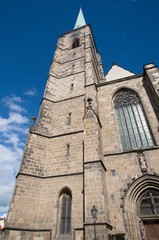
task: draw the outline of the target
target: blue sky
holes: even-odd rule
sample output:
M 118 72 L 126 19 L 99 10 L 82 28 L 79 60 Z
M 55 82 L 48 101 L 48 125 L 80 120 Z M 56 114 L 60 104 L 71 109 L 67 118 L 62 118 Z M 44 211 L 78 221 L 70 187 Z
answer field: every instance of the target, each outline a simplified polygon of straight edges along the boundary
M 0 79 L 1 83 L 0 92 L 0 151 L 1 155 L 0 162 L 0 215 L 3 216 L 7 211 L 15 181 L 15 177 L 18 171 L 23 150 L 28 127 L 32 116 L 38 116 L 40 102 L 42 98 L 50 64 L 52 60 L 58 37 L 64 33 L 73 29 L 80 6 L 82 7 L 86 22 L 92 26 L 98 50 L 101 55 L 105 74 L 114 62 L 115 63 L 135 73 L 142 73 L 144 64 L 152 62 L 159 65 L 159 0 L 153 0 L 87 0 L 63 0 L 59 1 L 47 0 L 0 0 Z

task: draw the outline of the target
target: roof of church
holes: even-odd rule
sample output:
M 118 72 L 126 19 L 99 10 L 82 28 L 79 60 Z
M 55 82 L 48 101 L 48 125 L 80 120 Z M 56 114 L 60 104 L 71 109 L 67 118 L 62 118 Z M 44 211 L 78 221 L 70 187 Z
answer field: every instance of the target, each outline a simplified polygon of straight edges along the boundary
M 106 75 L 105 77 L 106 81 L 110 81 L 115 80 L 122 78 L 128 77 L 134 75 L 135 75 L 135 74 L 115 64 L 110 68 L 110 69 Z
M 81 8 L 80 8 L 76 22 L 74 28 L 75 29 L 79 28 L 86 25 L 85 19 Z

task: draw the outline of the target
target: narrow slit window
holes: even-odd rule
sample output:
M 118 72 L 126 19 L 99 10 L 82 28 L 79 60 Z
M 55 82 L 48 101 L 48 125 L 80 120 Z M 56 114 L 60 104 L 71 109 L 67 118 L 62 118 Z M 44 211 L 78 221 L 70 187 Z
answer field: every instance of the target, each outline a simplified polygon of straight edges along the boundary
M 72 113 L 68 113 L 67 120 L 67 125 L 70 125 L 71 123 L 71 117 Z
M 114 194 L 111 194 L 110 197 L 111 197 L 111 201 L 114 202 L 115 202 L 115 198 Z
M 116 176 L 116 171 L 115 170 L 111 170 L 111 173 L 113 177 Z
M 70 88 L 70 92 L 73 91 L 74 87 L 74 85 L 75 84 L 71 83 Z
M 66 156 L 68 157 L 70 154 L 70 144 L 67 145 Z

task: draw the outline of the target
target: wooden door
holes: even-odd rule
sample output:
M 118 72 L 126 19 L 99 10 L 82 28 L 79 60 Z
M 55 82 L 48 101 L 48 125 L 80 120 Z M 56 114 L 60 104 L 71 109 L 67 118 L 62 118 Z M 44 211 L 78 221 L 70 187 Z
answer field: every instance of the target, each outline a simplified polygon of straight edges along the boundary
M 159 223 L 146 223 L 144 224 L 146 231 L 147 240 L 159 240 Z

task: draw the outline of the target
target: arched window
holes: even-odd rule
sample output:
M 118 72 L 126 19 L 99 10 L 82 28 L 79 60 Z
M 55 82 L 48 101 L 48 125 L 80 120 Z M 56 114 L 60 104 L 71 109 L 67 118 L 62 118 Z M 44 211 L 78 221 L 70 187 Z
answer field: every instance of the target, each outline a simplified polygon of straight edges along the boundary
M 79 39 L 80 38 L 75 38 L 72 44 L 72 48 L 76 48 L 79 47 L 80 42 Z
M 153 190 L 153 189 L 146 192 L 146 193 L 142 198 L 140 206 L 140 214 L 141 216 L 146 215 L 159 215 L 159 191 Z
M 136 148 L 140 148 L 147 147 L 155 145 L 154 144 L 144 113 L 139 96 L 138 97 L 137 93 L 132 90 L 128 89 L 120 89 L 116 94 L 114 100 L 114 104 L 119 130 L 119 132 L 123 149 L 124 150 L 130 150 Z
M 140 221 L 140 225 L 142 223 L 140 230 L 141 230 L 141 235 L 143 235 L 143 227 L 146 234 L 144 235 L 148 237 L 146 238 L 141 238 L 144 239 L 152 239 L 156 240 L 159 239 L 159 191 L 155 189 L 148 189 L 142 197 L 140 201 L 140 206 L 139 204 L 140 210 L 140 217 L 142 221 Z
M 63 191 L 63 192 L 61 196 L 61 212 L 60 229 L 60 234 L 69 235 L 71 232 L 71 208 L 72 202 L 71 193 L 67 190 Z

